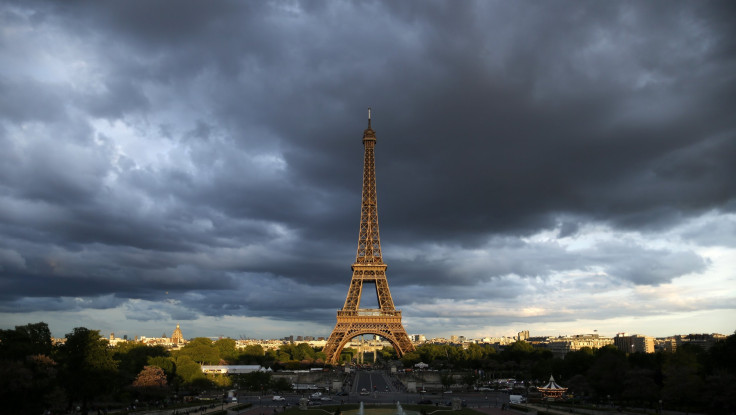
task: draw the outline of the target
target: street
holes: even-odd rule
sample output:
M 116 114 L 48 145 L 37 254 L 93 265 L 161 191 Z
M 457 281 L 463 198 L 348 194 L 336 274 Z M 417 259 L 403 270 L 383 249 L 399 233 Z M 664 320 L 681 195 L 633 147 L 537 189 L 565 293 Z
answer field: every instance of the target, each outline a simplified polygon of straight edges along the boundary
M 346 403 L 394 403 L 398 401 L 404 404 L 416 404 L 421 401 L 430 402 L 434 405 L 451 405 L 452 398 L 459 398 L 469 407 L 500 408 L 502 404 L 510 402 L 508 394 L 497 391 L 483 391 L 443 393 L 409 393 L 404 391 L 400 383 L 395 382 L 388 372 L 373 370 L 356 371 L 352 386 L 346 384 L 348 395 L 344 396 L 336 395 L 337 390 L 330 393 L 323 393 L 320 398 L 310 399 L 310 405 L 316 406 Z M 290 392 L 281 394 L 285 399 L 284 401 L 272 401 L 272 395 L 256 396 L 242 395 L 238 397 L 238 403 L 250 402 L 255 407 L 264 407 L 279 408 L 298 405 L 301 398 L 309 398 L 314 391 L 304 391 L 299 393 Z

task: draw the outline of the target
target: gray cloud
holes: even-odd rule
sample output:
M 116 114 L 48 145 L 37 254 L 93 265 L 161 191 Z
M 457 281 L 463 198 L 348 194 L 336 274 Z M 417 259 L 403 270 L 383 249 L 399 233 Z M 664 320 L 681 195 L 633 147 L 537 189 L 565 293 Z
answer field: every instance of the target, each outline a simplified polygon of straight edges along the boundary
M 735 247 L 722 225 L 736 207 L 736 149 L 733 6 L 727 2 L 622 2 L 606 4 L 467 2 L 305 2 L 203 3 L 125 2 L 113 4 L 9 1 L 0 10 L 0 172 L 0 306 L 4 311 L 79 309 L 64 298 L 88 298 L 93 309 L 99 297 L 114 308 L 131 299 L 185 301 L 155 310 L 148 305 L 127 303 L 126 315 L 133 320 L 239 315 L 329 323 L 343 300 L 357 241 L 365 106 L 373 105 L 381 230 L 392 289 L 410 305 L 447 299 L 516 298 L 535 279 L 545 284 L 555 275 L 599 270 L 611 279 L 589 283 L 603 287 L 669 284 L 681 276 L 708 271 L 709 263 L 692 245 Z M 573 251 L 559 241 L 582 236 L 588 224 L 606 226 L 612 232 L 638 232 L 645 242 L 599 242 Z M 716 211 L 713 221 L 688 228 L 679 239 L 691 245 L 674 248 L 650 247 L 645 241 Z M 558 241 L 529 242 L 524 238 L 553 230 Z

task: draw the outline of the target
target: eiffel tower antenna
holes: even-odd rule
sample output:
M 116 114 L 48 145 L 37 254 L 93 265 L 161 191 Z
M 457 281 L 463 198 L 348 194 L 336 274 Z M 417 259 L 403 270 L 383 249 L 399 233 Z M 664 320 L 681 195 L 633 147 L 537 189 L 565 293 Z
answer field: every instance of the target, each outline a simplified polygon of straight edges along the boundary
M 337 311 L 337 323 L 330 336 L 324 349 L 327 359 L 327 363 L 334 364 L 338 363 L 341 351 L 351 339 L 364 334 L 373 334 L 383 337 L 391 343 L 400 357 L 414 348 L 401 322 L 401 311 L 395 308 L 388 285 L 385 272 L 387 267 L 382 260 L 378 222 L 374 150 L 376 142 L 375 132 L 371 127 L 371 109 L 368 108 L 368 127 L 363 133 L 364 160 L 361 216 L 358 245 L 355 262 L 351 266 L 353 273 L 343 309 Z M 374 283 L 378 300 L 378 309 L 360 309 L 360 299 L 364 282 Z

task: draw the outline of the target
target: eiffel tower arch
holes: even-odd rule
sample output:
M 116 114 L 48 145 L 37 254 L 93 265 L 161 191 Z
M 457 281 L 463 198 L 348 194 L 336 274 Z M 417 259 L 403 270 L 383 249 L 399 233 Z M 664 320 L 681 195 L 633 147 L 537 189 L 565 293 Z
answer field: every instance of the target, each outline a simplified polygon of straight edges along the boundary
M 356 260 L 352 267 L 352 278 L 343 308 L 337 312 L 337 323 L 330 336 L 324 349 L 328 363 L 336 364 L 344 347 L 352 338 L 365 334 L 373 334 L 381 336 L 390 342 L 400 357 L 414 348 L 401 322 L 401 311 L 395 308 L 386 277 L 386 265 L 382 260 L 378 222 L 374 151 L 376 140 L 375 132 L 371 128 L 370 108 L 368 118 L 368 127 L 363 133 L 364 155 L 363 184 L 360 229 Z M 360 302 L 363 286 L 366 282 L 375 285 L 379 308 L 373 309 L 360 309 Z

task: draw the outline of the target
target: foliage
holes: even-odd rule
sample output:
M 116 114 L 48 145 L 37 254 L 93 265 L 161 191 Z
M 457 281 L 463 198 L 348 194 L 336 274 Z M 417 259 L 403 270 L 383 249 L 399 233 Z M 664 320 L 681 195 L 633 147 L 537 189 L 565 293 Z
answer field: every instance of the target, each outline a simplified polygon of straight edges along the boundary
M 33 324 L 28 324 L 24 326 L 16 326 L 14 330 L 0 330 L 0 357 L 3 359 L 12 359 L 23 360 L 26 356 L 33 355 L 50 355 L 52 348 L 50 329 L 46 323 L 40 322 Z
M 397 358 L 397 354 L 394 348 L 386 346 L 379 350 L 378 353 L 379 358 L 386 361 L 396 360 Z
M 137 376 L 133 383 L 133 387 L 146 388 L 164 388 L 167 384 L 167 378 L 164 372 L 160 367 L 154 366 L 145 366 Z
M 699 374 L 701 367 L 698 362 L 697 355 L 700 351 L 686 347 L 680 347 L 676 352 L 669 356 L 663 367 L 663 372 L 664 378 L 662 392 L 663 399 L 674 404 L 678 407 L 685 407 L 698 403 L 702 398 L 702 390 L 704 386 L 704 382 L 702 378 Z
M 73 328 L 72 333 L 67 334 L 65 344 L 60 347 L 58 354 L 61 365 L 61 377 L 70 399 L 70 403 L 81 399 L 83 411 L 87 408 L 89 402 L 96 397 L 98 397 L 111 390 L 118 372 L 117 363 L 113 358 L 113 354 L 108 347 L 107 341 L 101 337 L 98 330 L 91 330 L 83 327 Z
M 219 349 L 215 345 L 209 338 L 199 337 L 190 341 L 182 348 L 177 353 L 178 356 L 188 356 L 191 360 L 200 364 L 213 365 L 218 364 L 220 361 Z
M 169 380 L 172 378 L 175 373 L 175 366 L 173 358 L 169 357 L 159 356 L 149 356 L 147 360 L 148 366 L 155 366 L 161 368 L 167 376 Z
M 237 361 L 238 364 L 253 364 L 264 365 L 266 360 L 264 349 L 259 345 L 248 345 L 239 355 Z
M 200 365 L 187 355 L 180 355 L 176 361 L 176 375 L 180 378 L 183 383 L 192 383 L 195 379 L 207 378 L 202 371 Z
M 291 367 L 296 369 L 323 364 L 324 355 L 320 349 L 303 344 L 284 346 L 277 350 L 265 351 L 256 344 L 237 351 L 233 339 L 223 339 L 213 342 L 206 338 L 195 339 L 180 350 L 171 352 L 161 347 L 129 342 L 111 349 L 98 331 L 80 327 L 67 334 L 65 345 L 52 346 L 50 332 L 46 323 L 35 323 L 0 331 L 0 398 L 7 413 L 43 413 L 47 408 L 59 413 L 72 405 L 86 407 L 94 400 L 115 401 L 124 396 L 140 398 L 155 396 L 145 390 L 169 390 L 169 388 L 148 388 L 142 385 L 169 385 L 175 394 L 181 387 L 195 393 L 216 387 L 225 388 L 236 380 L 242 387 L 255 391 L 267 390 L 286 391 L 292 387 L 286 378 L 272 378 L 270 373 L 256 372 L 236 378 L 202 373 L 201 363 L 216 364 L 220 362 L 267 365 L 274 368 Z M 517 342 L 498 352 L 492 346 L 471 344 L 464 349 L 459 345 L 424 344 L 400 359 L 407 368 L 422 360 L 440 371 L 440 380 L 446 388 L 457 382 L 469 388 L 476 383 L 486 384 L 493 379 L 514 378 L 532 385 L 545 382 L 551 374 L 579 400 L 596 403 L 612 401 L 616 404 L 648 407 L 662 399 L 664 409 L 713 413 L 731 413 L 736 411 L 736 333 L 707 350 L 686 344 L 680 345 L 675 353 L 624 353 L 611 346 L 595 350 L 585 348 L 567 354 L 563 360 L 523 342 Z M 379 351 L 380 360 L 395 359 L 395 353 L 391 348 Z M 343 359 L 351 359 L 357 350 L 344 348 Z
M 58 363 L 51 357 L 52 353 L 51 335 L 47 323 L 40 322 L 23 326 L 17 326 L 11 330 L 0 330 L 0 402 L 4 402 L 3 409 L 9 413 L 19 413 L 26 412 L 41 413 L 45 409 L 50 408 L 61 409 L 65 404 L 64 393 L 58 385 L 57 377 L 58 371 Z
M 169 351 L 160 345 L 150 346 L 138 343 L 130 342 L 123 342 L 114 348 L 113 358 L 118 361 L 118 365 L 119 371 L 124 383 L 129 383 L 142 371 L 145 366 L 150 364 L 149 361 L 152 358 L 166 358 L 170 355 Z
M 247 389 L 253 391 L 258 391 L 267 389 L 270 385 L 271 381 L 271 373 L 267 372 L 259 372 L 257 371 L 249 373 L 237 375 L 237 381 L 241 388 Z
M 599 397 L 608 397 L 609 395 L 615 399 L 619 399 L 623 391 L 624 383 L 628 369 L 627 365 L 626 354 L 615 347 L 610 345 L 596 350 L 596 358 L 588 372 L 588 382 Z
M 271 384 L 271 389 L 272 389 L 277 392 L 289 391 L 292 389 L 292 385 L 287 378 L 278 378 L 274 380 L 273 380 Z
M 475 372 L 471 371 L 469 372 L 468 372 L 462 376 L 462 382 L 466 387 L 470 391 L 475 384 L 478 378 L 477 374 Z
M 214 342 L 214 347 L 218 350 L 219 360 L 223 361 L 229 364 L 235 363 L 238 359 L 238 352 L 236 348 L 236 341 L 232 339 L 228 338 L 222 338 Z
M 452 385 L 454 383 L 454 379 L 452 373 L 447 372 L 449 373 L 444 373 L 440 375 L 440 381 L 443 387 L 443 389 L 449 389 Z
M 227 388 L 232 386 L 233 382 L 231 377 L 225 374 L 207 374 L 206 377 L 215 387 L 222 388 Z

